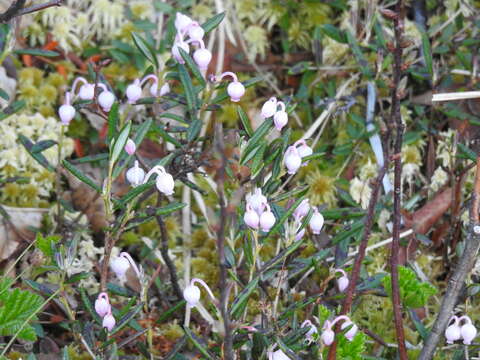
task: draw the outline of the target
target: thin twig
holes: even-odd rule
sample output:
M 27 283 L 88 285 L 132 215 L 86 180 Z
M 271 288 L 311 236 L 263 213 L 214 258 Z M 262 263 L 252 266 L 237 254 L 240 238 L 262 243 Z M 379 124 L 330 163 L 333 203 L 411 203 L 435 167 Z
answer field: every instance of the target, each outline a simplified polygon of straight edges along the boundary
M 228 272 L 225 255 L 225 233 L 227 217 L 227 208 L 225 203 L 224 184 L 226 172 L 227 160 L 223 138 L 222 123 L 218 123 L 215 129 L 216 131 L 215 137 L 218 154 L 221 156 L 221 164 L 217 172 L 217 191 L 220 208 L 220 221 L 217 233 L 217 248 L 219 256 L 220 270 L 219 288 L 221 289 L 220 302 L 220 308 L 225 330 L 224 349 L 224 360 L 234 360 L 233 347 L 233 339 L 230 324 L 230 320 L 227 307 L 229 290 L 227 284 L 227 272 Z
M 408 360 L 407 349 L 406 349 L 402 315 L 402 306 L 400 297 L 398 267 L 400 248 L 400 230 L 402 217 L 401 212 L 401 183 L 402 163 L 401 154 L 403 139 L 404 125 L 402 121 L 400 110 L 400 102 L 399 85 L 401 80 L 402 70 L 402 38 L 404 30 L 404 9 L 402 0 L 398 0 L 395 9 L 397 15 L 393 18 L 394 26 L 395 41 L 394 58 L 393 82 L 391 112 L 391 116 L 389 125 L 392 129 L 394 122 L 396 130 L 396 135 L 394 147 L 394 187 L 393 220 L 392 243 L 390 261 L 392 296 L 393 309 L 397 343 L 399 348 L 399 356 L 401 360 Z
M 420 354 L 418 360 L 428 360 L 432 359 L 436 348 L 447 326 L 459 297 L 460 292 L 464 287 L 464 281 L 474 265 L 480 245 L 479 214 L 480 194 L 480 155 L 477 155 L 477 165 L 474 190 L 470 210 L 470 221 L 469 230 L 466 237 L 464 250 L 452 275 L 448 281 L 448 285 L 439 310 L 437 318 Z
M 55 0 L 51 1 L 41 4 L 34 5 L 26 8 L 22 7 L 26 4 L 26 0 L 18 0 L 13 2 L 11 6 L 2 14 L 0 14 L 0 23 L 6 23 L 13 19 L 13 18 L 17 17 L 31 13 L 36 12 L 55 6 L 61 6 L 63 0 Z
M 17 15 L 15 16 L 20 16 L 39 11 L 52 7 L 57 6 L 61 6 L 64 0 L 54 0 L 41 4 L 33 5 L 29 7 L 21 9 Z
M 168 268 L 173 289 L 176 295 L 179 300 L 183 299 L 183 293 L 178 283 L 178 278 L 175 264 L 173 262 L 170 258 L 168 251 L 168 236 L 165 224 L 160 214 L 155 217 L 160 229 L 161 237 L 161 244 L 160 249 L 162 257 L 164 261 Z M 157 200 L 157 207 L 161 206 L 161 195 L 159 192 Z

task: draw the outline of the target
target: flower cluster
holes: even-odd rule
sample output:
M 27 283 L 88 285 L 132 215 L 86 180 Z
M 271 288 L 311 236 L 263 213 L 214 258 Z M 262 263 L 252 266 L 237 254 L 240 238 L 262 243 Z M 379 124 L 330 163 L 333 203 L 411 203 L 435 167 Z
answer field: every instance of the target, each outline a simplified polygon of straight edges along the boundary
M 95 310 L 100 317 L 103 318 L 102 325 L 105 328 L 109 331 L 113 329 L 116 323 L 115 319 L 112 314 L 112 310 L 109 299 L 108 294 L 102 291 L 98 296 L 95 302 Z
M 142 87 L 147 81 L 152 80 L 152 84 L 149 89 L 151 96 L 155 97 L 159 96 L 163 96 L 170 92 L 170 87 L 167 82 L 162 85 L 158 93 L 158 86 L 159 80 L 156 75 L 151 74 L 146 76 L 142 79 L 137 79 L 131 84 L 127 87 L 126 92 L 126 96 L 129 104 L 134 104 L 141 98 L 142 94 Z
M 277 130 L 281 131 L 283 127 L 287 125 L 288 121 L 288 115 L 286 111 L 286 107 L 285 103 L 281 101 L 277 101 L 276 97 L 272 97 L 264 103 L 261 110 L 261 116 L 266 119 L 273 116 L 274 124 Z M 280 107 L 280 110 L 277 108 Z
M 246 211 L 244 215 L 244 220 L 247 225 L 252 228 L 256 230 L 260 228 L 262 231 L 267 232 L 272 228 L 276 221 L 276 218 L 271 210 L 266 197 L 262 193 L 261 189 L 256 188 L 253 193 L 247 195 L 246 200 Z
M 326 346 L 330 346 L 333 342 L 335 337 L 335 333 L 333 329 L 336 323 L 340 321 L 344 321 L 341 326 L 341 330 L 347 330 L 345 333 L 345 337 L 350 341 L 352 341 L 356 334 L 358 330 L 358 326 L 353 323 L 348 316 L 342 315 L 337 317 L 332 321 L 326 320 L 323 326 L 321 337 L 322 341 Z
M 477 335 L 477 330 L 468 316 L 465 315 L 460 317 L 452 316 L 449 321 L 449 325 L 445 331 L 445 337 L 448 344 L 452 344 L 458 340 L 463 340 L 464 345 L 470 345 L 472 341 Z M 460 324 L 463 322 L 463 325 Z
M 308 162 L 303 162 L 303 158 L 312 155 L 313 151 L 312 148 L 307 145 L 305 140 L 299 140 L 287 148 L 284 158 L 284 163 L 287 169 L 288 174 L 294 175 L 298 171 L 301 166 L 306 166 Z

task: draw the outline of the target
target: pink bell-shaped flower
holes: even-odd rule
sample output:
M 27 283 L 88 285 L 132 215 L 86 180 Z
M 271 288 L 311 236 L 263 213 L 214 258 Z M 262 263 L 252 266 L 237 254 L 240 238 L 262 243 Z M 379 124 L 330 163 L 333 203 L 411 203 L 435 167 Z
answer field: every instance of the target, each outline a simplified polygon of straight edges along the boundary
M 261 110 L 261 116 L 264 118 L 268 118 L 274 116 L 277 111 L 277 99 L 274 97 L 272 97 L 264 103 Z
M 281 131 L 284 126 L 287 125 L 288 121 L 288 115 L 286 111 L 285 110 L 285 104 L 281 101 L 279 101 L 277 105 L 280 105 L 281 109 L 282 110 L 277 111 L 274 116 L 274 122 L 275 128 L 279 131 Z M 299 152 L 301 157 L 302 156 L 300 152 Z
M 326 320 L 324 326 L 323 325 L 323 330 L 321 335 L 321 339 L 323 343 L 327 346 L 329 346 L 333 343 L 335 336 L 335 334 L 333 330 L 332 329 L 332 323 L 328 320 Z
M 179 48 L 181 48 L 187 53 L 189 53 L 190 49 L 188 44 L 182 40 L 176 40 L 172 48 L 172 54 L 176 61 L 181 64 L 185 64 L 185 62 L 183 58 L 180 53 Z
M 323 227 L 324 222 L 324 218 L 322 214 L 318 212 L 320 211 L 316 208 L 317 207 L 313 208 L 313 214 L 310 220 L 309 225 L 310 228 L 313 233 L 314 234 L 319 235 Z
M 313 154 L 313 152 L 312 148 L 307 145 L 305 140 L 299 140 L 293 145 L 297 147 L 298 151 L 299 154 L 302 159 Z M 308 162 L 305 162 L 301 165 L 303 166 L 307 165 Z
M 255 190 L 251 193 L 247 194 L 246 199 L 247 202 L 251 207 L 260 216 L 263 211 L 264 210 L 267 203 L 267 198 L 262 194 L 262 190 L 259 188 L 255 188 Z
M 286 151 L 284 158 L 284 163 L 287 169 L 288 174 L 295 174 L 300 167 L 302 163 L 302 161 L 297 149 L 295 146 L 289 146 Z
M 337 269 L 336 268 L 335 273 L 339 272 L 343 275 L 341 277 L 337 279 L 337 285 L 340 292 L 342 292 L 347 288 L 349 284 L 349 280 L 347 275 L 345 271 L 341 269 Z
M 115 326 L 116 322 L 115 319 L 111 313 L 109 313 L 103 318 L 102 327 L 106 328 L 108 331 L 112 331 L 112 330 Z
M 202 70 L 207 70 L 208 66 L 210 63 L 212 58 L 212 54 L 211 53 L 208 49 L 204 48 L 199 48 L 194 52 L 193 57 L 195 62 L 201 71 Z
M 178 12 L 177 14 L 176 12 L 176 16 L 174 24 L 178 32 L 182 32 L 186 30 L 187 28 L 193 21 L 191 18 L 183 14 Z
M 58 114 L 60 118 L 62 125 L 64 125 L 68 126 L 71 121 L 75 116 L 76 112 L 75 108 L 70 104 L 71 98 L 71 94 L 68 92 L 66 92 L 65 97 L 65 104 L 61 105 L 58 111 Z
M 134 141 L 131 139 L 129 137 L 125 145 L 124 150 L 126 151 L 128 155 L 133 155 L 135 153 L 136 149 L 136 145 Z
M 341 328 L 342 330 L 346 329 L 350 327 L 350 329 L 345 333 L 345 337 L 350 341 L 352 341 L 358 331 L 358 326 L 353 323 L 353 322 L 349 319 L 342 323 Z
M 281 349 L 274 351 L 276 352 L 270 351 L 268 353 L 268 359 L 271 360 L 291 360 Z
M 247 203 L 246 208 L 246 210 L 244 216 L 244 222 L 250 227 L 254 229 L 258 229 L 259 225 L 260 218 L 256 211 L 254 211 L 249 203 Z
M 168 196 L 174 194 L 174 180 L 172 175 L 167 172 L 163 166 L 156 166 L 150 170 L 145 177 L 144 182 L 145 184 L 149 179 L 152 174 L 157 174 L 156 182 L 156 186 L 159 191 L 164 194 Z
M 200 288 L 195 285 L 197 283 L 203 286 L 213 301 L 216 302 L 216 300 L 212 292 L 207 284 L 201 279 L 197 278 L 193 278 L 183 291 L 183 295 L 188 307 L 193 307 L 197 306 L 200 300 L 201 295 Z
M 109 91 L 105 85 L 103 84 L 99 84 L 98 86 L 103 88 L 104 91 L 98 96 L 98 102 L 104 112 L 109 112 L 115 100 L 115 97 L 113 93 Z
M 170 87 L 169 83 L 165 83 L 161 86 L 160 91 L 160 92 L 157 96 L 158 85 L 159 84 L 155 83 L 150 87 L 150 94 L 155 97 L 158 96 L 163 96 L 169 93 L 170 91 Z
M 78 92 L 78 96 L 79 96 L 81 100 L 91 100 L 94 98 L 95 94 L 95 84 L 90 84 L 85 78 L 81 77 L 77 77 L 74 81 L 72 85 L 72 91 L 74 94 L 78 83 L 82 83 L 82 84 Z
M 136 160 L 133 167 L 127 170 L 126 174 L 126 178 L 129 183 L 133 186 L 135 187 L 140 185 L 144 183 L 145 173 L 145 171 L 140 167 L 139 166 L 138 161 Z
M 294 209 L 293 215 L 296 219 L 300 219 L 306 216 L 308 213 L 310 209 L 309 199 L 304 199 L 295 210 Z
M 262 213 L 260 217 L 260 227 L 262 231 L 267 232 L 272 228 L 276 221 L 276 219 L 268 204 L 266 204 L 266 208 Z
M 307 342 L 309 343 L 314 342 L 318 333 L 318 329 L 317 328 L 311 321 L 307 319 L 302 323 L 301 328 L 303 328 L 307 326 L 311 327 L 310 328 L 305 335 L 306 339 Z
M 187 32 L 188 37 L 192 40 L 198 41 L 203 39 L 205 32 L 203 28 L 197 23 L 199 22 L 192 21 L 189 25 L 186 32 Z
M 128 101 L 128 103 L 133 104 L 135 103 L 141 98 L 142 94 L 142 90 L 139 79 L 136 79 L 132 84 L 128 85 L 127 89 L 126 90 L 126 94 Z
M 465 323 L 460 327 L 460 331 L 463 342 L 466 345 L 470 345 L 472 341 L 476 336 L 477 334 L 477 330 L 469 317 L 465 315 L 465 316 L 460 317 L 459 322 L 459 323 L 463 320 L 465 320 Z
M 103 317 L 109 313 L 111 313 L 111 306 L 109 302 L 109 298 L 107 293 L 103 292 L 98 295 L 98 297 L 95 302 L 95 310 L 97 314 L 101 317 Z
M 240 82 L 238 80 L 237 75 L 232 72 L 223 72 L 219 77 L 213 76 L 213 80 L 216 81 L 220 81 L 226 76 L 230 76 L 233 80 L 227 87 L 227 92 L 230 97 L 232 102 L 236 102 L 240 101 L 240 99 L 245 93 L 245 89 L 244 85 Z
M 130 266 L 129 260 L 124 257 L 120 256 L 118 256 L 111 261 L 110 265 L 112 269 L 115 273 L 118 278 L 123 278 L 125 275 Z
M 452 344 L 456 341 L 460 339 L 461 339 L 461 329 L 459 325 L 459 318 L 456 316 L 452 316 L 449 322 L 450 325 L 446 328 L 445 332 L 445 336 L 447 344 Z M 454 321 L 455 322 L 451 323 L 453 319 Z

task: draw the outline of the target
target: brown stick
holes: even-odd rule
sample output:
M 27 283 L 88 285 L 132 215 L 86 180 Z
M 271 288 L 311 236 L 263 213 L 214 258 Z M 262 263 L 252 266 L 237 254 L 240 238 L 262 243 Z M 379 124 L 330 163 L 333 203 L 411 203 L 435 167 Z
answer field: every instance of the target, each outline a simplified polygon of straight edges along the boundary
M 390 260 L 392 297 L 394 320 L 400 360 L 408 360 L 404 331 L 403 327 L 402 308 L 399 286 L 398 263 L 399 263 L 400 247 L 401 207 L 401 177 L 402 169 L 401 154 L 403 138 L 404 126 L 401 118 L 398 88 L 401 78 L 402 70 L 402 54 L 403 50 L 401 45 L 404 28 L 404 10 L 402 0 L 398 0 L 396 6 L 396 16 L 393 18 L 395 39 L 393 80 L 391 117 L 390 124 L 395 123 L 396 133 L 396 137 L 394 147 L 394 154 L 399 156 L 394 156 L 394 190 L 393 219 L 392 244 Z
M 461 291 L 464 287 L 464 282 L 469 273 L 474 265 L 480 246 L 479 213 L 480 197 L 480 155 L 477 154 L 475 183 L 470 210 L 470 219 L 469 230 L 465 242 L 465 247 L 463 252 L 452 275 L 448 281 L 447 287 L 437 318 L 420 354 L 418 360 L 429 360 L 433 358 L 435 350 L 448 324 L 450 318 L 453 313 L 453 309 L 457 302 Z
M 43 10 L 55 6 L 61 6 L 63 0 L 55 0 L 25 8 L 22 7 L 26 4 L 26 0 L 19 0 L 13 2 L 11 6 L 2 14 L 0 14 L 0 23 L 5 23 L 16 17 Z

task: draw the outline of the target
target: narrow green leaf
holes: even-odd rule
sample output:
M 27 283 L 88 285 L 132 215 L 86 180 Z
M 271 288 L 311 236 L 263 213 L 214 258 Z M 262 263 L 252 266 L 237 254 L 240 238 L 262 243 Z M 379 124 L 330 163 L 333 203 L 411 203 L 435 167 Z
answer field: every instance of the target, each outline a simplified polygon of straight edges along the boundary
M 184 203 L 176 202 L 168 205 L 157 210 L 156 211 L 156 215 L 160 215 L 164 216 L 176 211 L 177 211 L 185 207 L 187 205 Z
M 260 277 L 256 277 L 240 292 L 234 300 L 231 307 L 230 313 L 233 318 L 238 318 L 243 312 L 248 302 L 248 300 L 253 291 L 257 288 Z
M 109 156 L 109 154 L 107 153 L 100 153 L 102 154 L 97 154 L 83 157 L 78 159 L 75 159 L 71 161 L 74 164 L 79 164 L 93 162 L 105 160 L 108 160 Z
M 189 54 L 180 47 L 178 48 L 180 53 L 180 54 L 184 60 L 189 69 L 190 69 L 195 77 L 199 81 L 201 85 L 201 89 L 205 88 L 206 84 L 206 82 L 199 69 L 195 62 L 192 59 Z
M 38 142 L 32 146 L 31 151 L 33 153 L 40 153 L 45 150 L 57 144 L 58 143 L 52 140 L 44 140 L 39 142 Z
M 133 199 L 142 193 L 146 190 L 150 188 L 155 184 L 155 180 L 153 180 L 143 184 L 137 186 L 132 189 L 120 199 L 119 204 L 120 206 L 124 206 Z
M 62 163 L 65 168 L 73 175 L 78 178 L 78 179 L 98 192 L 101 193 L 101 189 L 99 185 L 96 184 L 94 180 L 87 175 L 82 173 L 82 172 L 73 165 L 66 160 L 63 160 Z
M 296 199 L 296 200 L 284 214 L 278 219 L 277 220 L 274 226 L 269 232 L 269 234 L 272 234 L 279 230 L 285 221 L 292 215 L 294 211 L 300 204 L 303 200 L 304 200 L 305 196 L 301 196 Z
M 114 144 L 113 149 L 111 153 L 110 162 L 113 164 L 115 164 L 122 151 L 123 151 L 126 143 L 129 137 L 131 128 L 131 122 L 128 122 L 124 127 L 117 138 Z
M 152 130 L 158 133 L 165 141 L 175 145 L 177 147 L 181 147 L 182 145 L 177 139 L 169 134 L 160 126 L 154 125 L 153 129 Z
M 108 129 L 107 140 L 107 144 L 110 144 L 113 138 L 114 139 L 117 135 L 117 126 L 119 118 L 119 104 L 118 102 L 114 102 L 108 116 Z
M 132 311 L 130 311 L 118 321 L 118 323 L 115 327 L 110 334 L 111 335 L 115 334 L 128 324 L 142 309 L 143 307 L 143 303 L 139 303 Z
M 273 119 L 269 118 L 264 121 L 256 130 L 253 135 L 248 142 L 241 156 L 240 164 L 243 165 L 245 164 L 247 160 L 245 160 L 251 151 L 253 151 L 260 143 L 263 138 L 271 129 L 273 125 Z
M 134 42 L 134 43 L 139 50 L 157 69 L 159 68 L 159 64 L 154 50 L 150 44 L 143 38 L 138 34 L 134 32 L 132 32 L 132 38 Z
M 421 31 L 422 39 L 422 46 L 425 63 L 427 70 L 430 75 L 431 78 L 433 78 L 433 61 L 431 48 L 430 41 L 428 34 L 426 31 Z
M 191 141 L 195 140 L 200 133 L 202 126 L 202 121 L 198 119 L 195 119 L 190 125 L 187 132 L 187 141 L 191 142 Z
M 20 135 L 19 133 L 18 138 L 22 145 L 24 146 L 27 151 L 37 162 L 48 170 L 53 172 L 55 169 L 41 153 L 37 153 L 32 151 L 33 147 L 34 148 L 35 144 L 28 139 L 28 138 L 21 134 Z
M 348 43 L 347 36 L 346 38 L 345 32 L 344 32 L 340 30 L 335 26 L 331 24 L 326 24 L 322 26 L 320 26 L 320 31 L 325 35 L 333 39 L 338 42 L 343 43 Z
M 184 65 L 182 64 L 178 64 L 179 74 L 180 80 L 185 91 L 185 95 L 186 97 L 188 110 L 191 112 L 196 108 L 196 97 L 191 79 L 191 78 Z
M 215 28 L 221 23 L 225 16 L 225 12 L 221 12 L 223 13 L 217 14 L 208 20 L 203 24 L 201 25 L 205 32 L 205 34 L 207 34 Z
M 18 55 L 31 55 L 35 56 L 52 57 L 56 57 L 61 55 L 57 52 L 48 50 L 38 49 L 18 49 L 20 50 L 15 50 L 14 53 Z
M 181 122 L 188 125 L 189 121 L 183 117 L 176 114 L 168 113 L 164 113 L 160 115 L 160 118 L 167 118 L 178 121 L 179 122 Z
M 14 114 L 23 108 L 26 104 L 24 100 L 19 100 L 21 101 L 16 101 L 2 110 L 0 113 L 0 121 L 5 119 Z
M 185 307 L 186 302 L 185 300 L 181 300 L 167 310 L 162 312 L 159 316 L 156 321 L 157 324 L 160 324 L 165 321 L 177 311 L 183 307 L 184 305 Z
M 7 101 L 9 101 L 10 98 L 9 97 L 6 91 L 0 88 L 0 97 Z
M 203 356 L 210 360 L 214 360 L 215 359 L 209 352 L 202 343 L 204 342 L 196 336 L 188 327 L 183 327 L 183 329 L 187 337 L 196 348 L 201 352 Z
M 251 126 L 250 121 L 247 115 L 241 106 L 237 106 L 237 112 L 244 128 L 248 136 L 251 137 L 253 136 L 254 132 Z
M 352 33 L 348 30 L 346 32 L 347 39 L 351 49 L 357 62 L 360 66 L 362 73 L 368 78 L 372 78 L 373 76 L 372 72 L 369 68 L 368 63 L 359 46 L 357 40 Z

